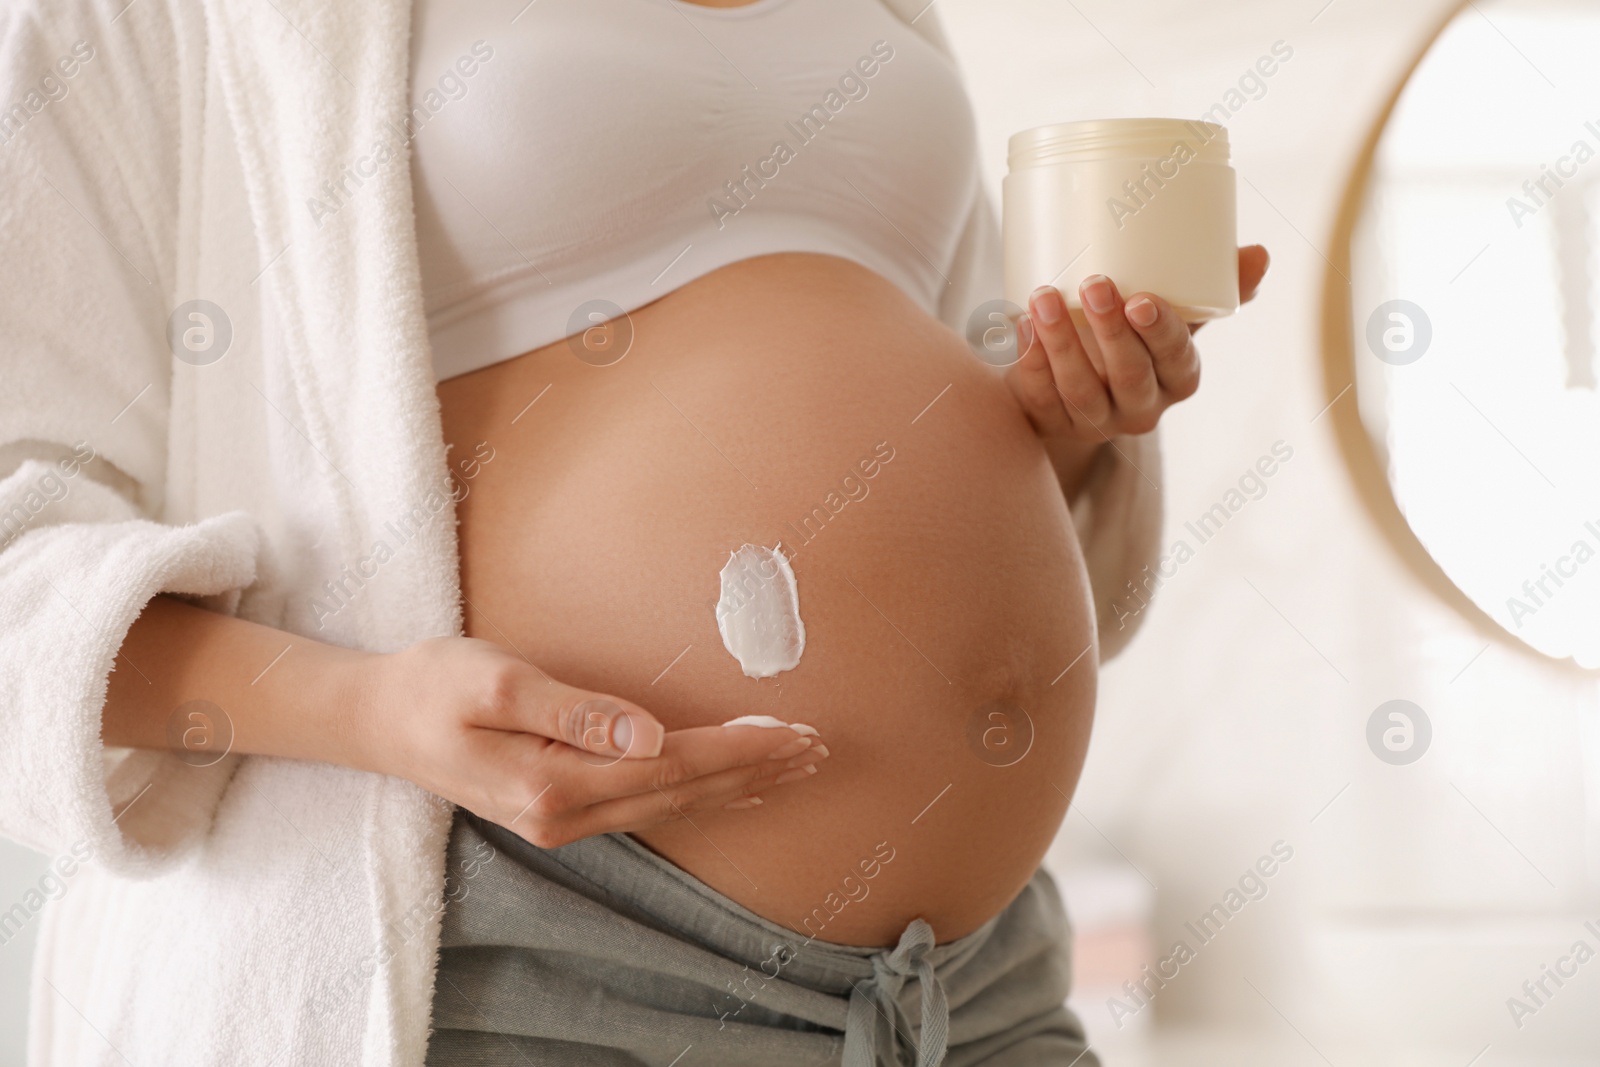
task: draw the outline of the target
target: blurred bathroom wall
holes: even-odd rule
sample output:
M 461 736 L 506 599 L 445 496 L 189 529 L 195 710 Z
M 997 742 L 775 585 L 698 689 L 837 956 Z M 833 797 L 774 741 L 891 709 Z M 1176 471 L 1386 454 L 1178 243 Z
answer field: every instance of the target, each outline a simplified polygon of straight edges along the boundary
M 973 93 L 990 186 L 997 198 L 1008 136 L 1020 128 L 1077 118 L 1149 115 L 1198 117 L 1225 99 L 1240 194 L 1240 240 L 1269 245 L 1274 265 L 1255 306 L 1203 330 L 1204 386 L 1164 420 L 1167 544 L 1185 536 L 1196 552 L 1161 588 L 1132 649 L 1108 671 L 1087 770 L 1050 862 L 1076 912 L 1092 988 L 1074 998 L 1107 1061 L 1118 1064 L 1338 1064 L 1600 1064 L 1600 962 L 1534 1000 L 1523 989 L 1581 939 L 1600 947 L 1592 820 L 1585 822 L 1584 743 L 1593 775 L 1596 683 L 1483 638 L 1413 581 L 1363 516 L 1333 439 L 1320 375 L 1320 301 L 1334 217 L 1357 148 L 1416 47 L 1452 4 L 1421 0 L 1243 1 L 1197 5 L 1159 0 L 938 0 Z M 1368 748 L 1368 721 L 1379 706 L 1397 698 L 1422 707 L 1433 729 L 1429 751 L 1411 765 L 1390 765 Z M 1279 442 L 1293 453 L 1221 530 L 1202 544 L 1184 530 Z M 1133 996 L 1107 987 L 1106 970 L 1124 966 L 1143 943 L 1153 974 Z M 1246 77 L 1276 43 L 1293 51 L 1267 78 Z M 1536 1009 L 1513 1016 L 1510 997 Z

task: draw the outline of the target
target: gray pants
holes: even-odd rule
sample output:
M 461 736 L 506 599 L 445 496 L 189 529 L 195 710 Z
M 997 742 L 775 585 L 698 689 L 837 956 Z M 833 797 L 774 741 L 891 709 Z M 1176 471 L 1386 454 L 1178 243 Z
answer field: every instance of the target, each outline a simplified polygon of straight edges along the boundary
M 755 915 L 624 835 L 601 836 L 541 851 L 505 829 L 458 810 L 449 846 L 449 875 L 428 1064 L 433 1067 L 564 1064 L 585 1067 L 781 1067 L 910 1065 L 921 1067 L 1099 1067 L 1077 1020 L 1064 1006 L 1070 979 L 1067 922 L 1054 882 L 1041 869 L 1007 910 L 968 936 L 937 946 L 926 923 L 915 919 L 893 949 L 843 946 L 810 939 Z

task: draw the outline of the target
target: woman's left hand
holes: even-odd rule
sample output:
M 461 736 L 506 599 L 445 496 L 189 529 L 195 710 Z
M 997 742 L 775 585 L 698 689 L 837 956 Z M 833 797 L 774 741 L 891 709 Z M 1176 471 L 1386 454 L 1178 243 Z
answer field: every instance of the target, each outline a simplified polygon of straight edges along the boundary
M 1166 409 L 1194 394 L 1200 382 L 1200 358 L 1191 336 L 1196 328 L 1183 323 L 1164 299 L 1151 293 L 1138 293 L 1125 300 L 1111 279 L 1096 275 L 1085 280 L 1079 292 L 1087 328 L 1076 328 L 1058 289 L 1046 286 L 1032 293 L 1029 312 L 1018 319 L 1019 344 L 1025 354 L 1007 370 L 1006 381 L 1041 437 L 1073 440 L 1098 446 L 1115 435 L 1149 433 Z M 1265 248 L 1255 244 L 1238 250 L 1241 303 L 1253 299 L 1270 260 Z

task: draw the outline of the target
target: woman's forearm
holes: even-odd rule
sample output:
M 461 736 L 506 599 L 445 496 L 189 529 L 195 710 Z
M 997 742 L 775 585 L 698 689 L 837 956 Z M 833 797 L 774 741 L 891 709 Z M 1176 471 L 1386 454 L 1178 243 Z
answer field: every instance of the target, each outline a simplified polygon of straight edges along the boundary
M 376 655 L 337 647 L 197 607 L 171 597 L 160 596 L 152 600 L 127 634 L 111 680 L 102 719 L 102 739 L 106 745 L 158 749 L 182 746 L 191 721 L 180 709 L 191 701 L 205 700 L 221 709 L 231 727 L 231 752 L 301 758 L 358 766 L 362 763 L 354 723 L 359 677 Z M 189 741 L 198 745 L 207 734 L 192 731 Z M 227 730 L 213 723 L 225 743 Z
M 554 847 L 592 834 L 641 830 L 695 811 L 754 806 L 761 791 L 807 777 L 828 753 L 820 738 L 789 729 L 714 726 L 667 733 L 648 711 L 629 701 L 568 686 L 491 642 L 462 637 L 432 637 L 394 654 L 369 653 L 333 646 L 161 597 L 154 598 L 128 633 L 116 662 L 102 716 L 102 741 L 109 746 L 186 751 L 209 762 L 227 752 L 323 761 L 407 779 L 443 798 L 506 825 L 541 847 Z

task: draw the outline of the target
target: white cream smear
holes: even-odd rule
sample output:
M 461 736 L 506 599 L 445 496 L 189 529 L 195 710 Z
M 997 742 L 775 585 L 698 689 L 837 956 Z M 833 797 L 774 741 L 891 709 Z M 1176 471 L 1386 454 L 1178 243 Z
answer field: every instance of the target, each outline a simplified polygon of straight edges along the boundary
M 813 736 L 820 736 L 819 731 L 810 725 L 802 723 L 788 723 L 771 715 L 748 715 L 724 722 L 722 726 L 753 726 L 769 728 L 789 728 L 802 735 Z
M 805 629 L 799 613 L 797 587 L 794 572 L 781 550 L 746 544 L 734 551 L 720 573 L 721 595 L 715 611 L 720 635 L 727 650 L 738 660 L 746 677 L 767 678 L 797 666 L 805 647 Z

